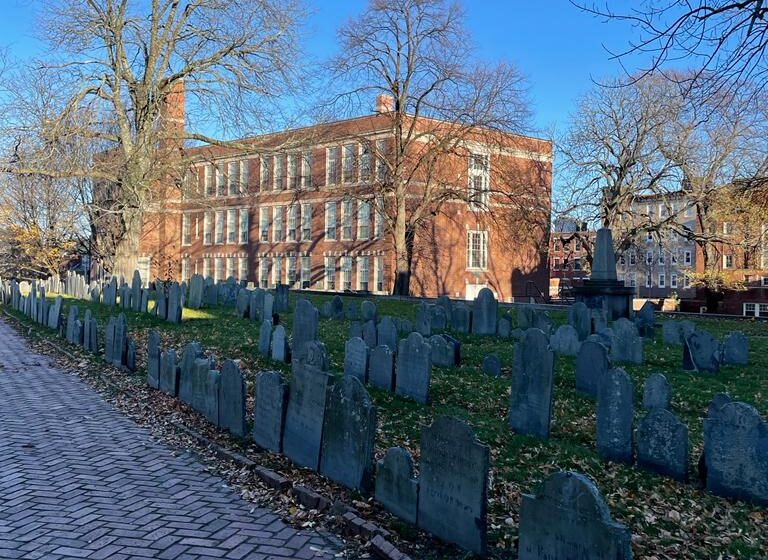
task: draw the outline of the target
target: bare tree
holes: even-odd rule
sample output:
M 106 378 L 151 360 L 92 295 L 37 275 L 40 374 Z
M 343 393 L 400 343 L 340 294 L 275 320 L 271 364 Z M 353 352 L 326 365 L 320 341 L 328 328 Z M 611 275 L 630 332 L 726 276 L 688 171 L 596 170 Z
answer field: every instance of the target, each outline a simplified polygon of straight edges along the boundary
M 488 166 L 488 160 L 472 160 L 472 145 L 483 145 L 492 152 L 494 147 L 510 146 L 509 132 L 525 130 L 528 114 L 523 77 L 515 68 L 505 62 L 490 67 L 475 60 L 464 25 L 464 15 L 458 4 L 437 0 L 372 0 L 363 14 L 347 23 L 339 32 L 342 53 L 333 63 L 334 79 L 343 81 L 345 90 L 335 100 L 335 106 L 355 110 L 379 93 L 392 101 L 383 114 L 387 115 L 393 139 L 372 152 L 381 171 L 373 179 L 378 211 L 382 213 L 393 244 L 396 262 L 394 294 L 409 294 L 416 239 L 423 228 L 447 201 L 472 199 L 475 205 L 488 206 L 488 185 L 479 186 L 474 195 L 470 194 L 468 172 L 470 165 Z M 537 198 L 521 197 L 529 202 Z
M 76 138 L 108 148 L 84 166 L 60 171 L 35 160 L 10 160 L 2 167 L 9 173 L 91 178 L 97 186 L 95 202 L 103 205 L 101 213 L 112 217 L 117 272 L 130 273 L 135 267 L 144 213 L 154 196 L 167 196 L 166 188 L 178 188 L 184 175 L 183 148 L 185 140 L 219 143 L 231 131 L 245 132 L 263 128 L 266 117 L 274 112 L 274 103 L 289 85 L 296 51 L 296 15 L 302 12 L 293 0 L 70 0 L 48 2 L 41 12 L 45 14 L 42 29 L 52 49 L 48 57 L 24 68 L 27 72 L 36 67 L 45 69 L 53 96 L 65 99 L 60 111 L 49 119 L 40 135 L 57 142 Z M 6 128 L 12 138 L 26 131 L 18 110 L 7 113 Z M 170 105 L 182 102 L 185 95 L 189 112 L 185 115 Z M 109 184 L 108 196 L 98 191 Z

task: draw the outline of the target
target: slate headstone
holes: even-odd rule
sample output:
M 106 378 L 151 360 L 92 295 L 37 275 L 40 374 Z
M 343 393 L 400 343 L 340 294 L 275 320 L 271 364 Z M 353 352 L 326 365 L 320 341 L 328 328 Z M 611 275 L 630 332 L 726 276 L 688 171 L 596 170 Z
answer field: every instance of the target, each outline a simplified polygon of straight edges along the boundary
M 728 365 L 747 365 L 749 361 L 749 343 L 747 337 L 741 332 L 735 331 L 726 335 L 723 341 L 721 351 L 721 363 Z
M 654 373 L 646 379 L 643 392 L 643 410 L 650 411 L 657 408 L 669 410 L 671 401 L 671 388 L 665 376 L 660 373 Z
M 236 300 L 236 304 L 235 308 L 236 312 L 236 316 L 239 318 L 246 318 L 250 317 L 250 306 L 251 294 L 248 290 L 242 289 L 237 293 Z
M 482 371 L 486 374 L 495 377 L 499 377 L 501 374 L 501 363 L 499 357 L 495 354 L 489 354 L 484 357 L 482 364 Z
M 633 460 L 633 386 L 632 381 L 628 374 L 620 367 L 609 371 L 603 378 L 598 391 L 598 396 L 596 418 L 596 446 L 599 455 L 607 460 L 631 464 Z
M 394 354 L 388 346 L 383 345 L 379 345 L 371 351 L 369 362 L 368 379 L 370 384 L 381 389 L 392 391 L 394 379 Z
M 528 329 L 523 338 L 515 347 L 510 400 L 509 421 L 510 428 L 517 433 L 531 435 L 545 439 L 549 437 L 552 406 L 552 397 L 554 354 L 549 346 L 546 335 L 538 329 Z
M 458 303 L 453 306 L 451 314 L 451 328 L 454 332 L 461 333 L 469 333 L 471 329 L 471 321 L 472 317 L 470 308 L 465 303 Z
M 238 365 L 233 361 L 228 359 L 223 362 L 220 379 L 219 396 L 219 426 L 230 431 L 234 436 L 244 437 L 246 432 L 246 394 L 245 381 Z
M 584 302 L 577 302 L 569 307 L 568 314 L 568 323 L 575 328 L 580 341 L 584 341 L 592 333 L 592 327 L 591 312 Z
M 288 392 L 280 374 L 274 371 L 268 371 L 255 376 L 254 421 L 253 438 L 255 443 L 265 449 L 278 453 L 282 450 L 283 429 L 285 418 Z
M 377 345 L 387 345 L 393 352 L 397 351 L 398 342 L 399 338 L 396 323 L 388 316 L 384 316 L 377 326 Z
M 368 366 L 368 347 L 363 339 L 355 337 L 347 340 L 345 344 L 344 365 L 344 376 L 352 376 L 365 383 Z
M 364 322 L 362 328 L 362 338 L 369 349 L 370 348 L 374 348 L 377 344 L 377 328 L 376 324 L 373 320 L 369 320 Z
M 275 286 L 274 303 L 274 312 L 279 313 L 286 313 L 289 308 L 289 286 L 286 284 L 278 284 Z
M 678 420 L 671 412 L 664 408 L 657 407 L 652 409 L 640 422 L 637 431 L 637 462 L 640 467 L 685 482 L 688 478 L 688 427 Z
M 182 296 L 179 284 L 175 282 L 171 282 L 168 291 L 168 310 L 166 320 L 172 323 L 180 324 L 182 320 Z
M 319 312 L 307 299 L 299 299 L 296 303 L 293 318 L 292 343 L 292 348 L 294 353 L 298 354 L 304 344 L 311 341 L 317 340 L 317 333 L 319 318 Z
M 272 333 L 271 350 L 271 357 L 273 360 L 285 363 L 289 362 L 289 350 L 286 332 L 283 325 L 277 325 Z
M 570 325 L 560 325 L 550 339 L 550 345 L 553 351 L 558 354 L 568 356 L 575 356 L 578 354 L 581 344 L 578 333 L 574 327 Z
M 388 449 L 383 459 L 378 461 L 376 470 L 375 501 L 380 504 L 388 511 L 404 521 L 413 525 L 417 524 L 417 513 L 418 481 L 414 474 L 414 466 L 412 458 L 406 449 L 398 446 Z
M 209 370 L 206 380 L 206 389 L 203 410 L 203 414 L 207 420 L 215 426 L 220 427 L 220 390 L 221 374 L 215 370 Z
M 591 340 L 585 340 L 582 344 L 576 359 L 575 367 L 576 387 L 577 392 L 596 398 L 598 390 L 603 378 L 611 368 L 611 363 L 608 354 L 607 348 L 599 342 Z
M 160 378 L 160 356 L 161 352 L 160 343 L 160 336 L 156 329 L 149 330 L 148 339 L 147 368 L 148 384 L 155 389 L 159 388 Z
M 320 458 L 327 394 L 331 381 L 330 375 L 316 368 L 309 366 L 301 366 L 294 369 L 290 385 L 289 397 L 286 412 L 283 442 L 283 452 L 291 460 L 299 465 L 313 469 L 318 470 Z
M 622 317 L 613 322 L 613 335 L 611 341 L 611 357 L 613 362 L 625 362 L 637 364 L 643 364 L 643 340 L 640 336 L 635 325 L 628 319 Z
M 488 288 L 482 288 L 474 300 L 472 322 L 472 333 L 478 335 L 496 335 L 497 315 L 498 304 L 492 291 Z
M 416 322 L 415 327 L 416 331 L 424 337 L 428 337 L 431 336 L 432 329 L 430 305 L 424 302 L 421 302 L 416 307 Z
M 411 398 L 416 401 L 424 404 L 428 403 L 432 363 L 431 352 L 431 347 L 418 332 L 413 332 L 407 338 L 399 342 L 396 371 L 395 390 L 397 394 Z
M 641 336 L 652 339 L 654 337 L 655 317 L 655 309 L 653 304 L 649 301 L 645 301 L 640 310 L 636 314 L 635 319 L 635 323 Z
M 662 337 L 664 344 L 673 345 L 683 345 L 686 337 L 690 334 L 695 331 L 696 328 L 693 322 L 686 320 L 682 321 L 668 320 L 662 323 Z
M 432 362 L 434 366 L 446 368 L 452 368 L 456 366 L 455 359 L 456 361 L 455 351 L 453 345 L 441 335 L 437 334 L 430 337 L 428 341 L 431 347 L 431 352 Z
M 504 338 L 509 338 L 511 334 L 512 328 L 512 324 L 509 318 L 505 316 L 505 317 L 500 318 L 498 323 L 497 332 L 498 336 Z
M 259 336 L 259 347 L 258 345 L 259 353 L 263 356 L 270 356 L 271 352 L 272 336 L 272 321 L 266 318 L 261 324 Z
M 715 373 L 719 371 L 720 348 L 716 339 L 708 332 L 701 330 L 696 330 L 688 335 L 685 339 L 683 346 L 683 369 L 687 371 L 693 371 L 709 373 Z
M 361 316 L 363 322 L 372 321 L 376 324 L 377 318 L 377 311 L 376 306 L 372 301 L 364 300 L 361 304 Z
M 179 391 L 179 383 L 180 371 L 176 361 L 176 352 L 172 349 L 161 351 L 160 358 L 160 364 L 159 389 L 164 392 L 173 396 L 177 396 Z
M 203 350 L 199 343 L 195 342 L 191 342 L 186 345 L 182 352 L 180 363 L 180 374 L 178 392 L 179 397 L 183 402 L 191 403 L 193 399 L 193 386 L 195 371 L 195 365 L 197 360 L 203 358 Z
M 430 305 L 430 316 L 431 332 L 442 332 L 447 328 L 448 320 L 444 307 L 439 305 Z

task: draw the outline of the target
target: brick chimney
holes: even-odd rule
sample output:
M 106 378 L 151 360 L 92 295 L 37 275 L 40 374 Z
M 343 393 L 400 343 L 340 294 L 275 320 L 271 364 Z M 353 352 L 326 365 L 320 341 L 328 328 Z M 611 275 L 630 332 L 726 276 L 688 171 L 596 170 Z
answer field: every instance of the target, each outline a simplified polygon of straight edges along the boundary
M 160 109 L 159 125 L 161 129 L 160 134 L 160 145 L 162 149 L 169 150 L 179 150 L 183 147 L 184 141 L 183 137 L 185 129 L 185 89 L 183 79 L 173 83 L 169 92 L 162 101 Z
M 385 94 L 381 94 L 376 97 L 375 111 L 378 113 L 386 113 L 394 111 L 394 98 L 390 95 Z

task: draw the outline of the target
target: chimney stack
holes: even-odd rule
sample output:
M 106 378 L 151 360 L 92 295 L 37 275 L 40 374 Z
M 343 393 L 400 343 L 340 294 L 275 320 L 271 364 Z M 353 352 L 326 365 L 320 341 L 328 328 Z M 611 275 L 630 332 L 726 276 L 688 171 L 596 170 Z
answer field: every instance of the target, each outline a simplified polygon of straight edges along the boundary
M 376 97 L 375 111 L 380 114 L 385 113 L 392 112 L 394 109 L 394 98 L 390 95 L 385 94 L 381 94 Z

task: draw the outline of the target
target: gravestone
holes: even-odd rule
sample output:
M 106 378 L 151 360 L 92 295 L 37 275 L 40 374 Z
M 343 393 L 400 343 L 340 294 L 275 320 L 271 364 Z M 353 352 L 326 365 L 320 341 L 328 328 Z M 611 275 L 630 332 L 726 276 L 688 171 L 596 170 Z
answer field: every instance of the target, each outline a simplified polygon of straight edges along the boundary
M 398 349 L 395 385 L 395 392 L 400 395 L 405 396 L 424 404 L 428 403 L 432 363 L 431 352 L 431 347 L 418 332 L 413 332 L 405 340 L 400 340 Z
M 444 333 L 441 335 L 445 340 L 453 354 L 453 365 L 457 366 L 461 366 L 461 341 L 448 334 Z
M 200 309 L 203 303 L 204 281 L 203 276 L 194 273 L 190 279 L 189 288 L 189 296 L 186 306 L 192 309 Z
M 236 304 L 235 308 L 236 312 L 236 317 L 241 318 L 250 318 L 250 306 L 251 294 L 248 290 L 242 289 L 238 291 L 236 298 Z
M 204 291 L 204 299 L 207 306 L 214 307 L 218 305 L 219 293 L 219 288 L 217 284 L 213 282 L 212 278 L 208 277 L 205 284 Z
M 590 396 L 596 400 L 599 387 L 604 377 L 611 368 L 611 363 L 608 354 L 607 348 L 599 342 L 591 340 L 585 340 L 582 344 L 576 358 L 575 371 L 576 390 L 580 393 Z
M 521 305 L 516 307 L 517 317 L 517 327 L 524 331 L 530 328 L 535 328 L 535 311 L 533 307 L 529 305 Z
M 179 398 L 184 402 L 191 403 L 193 399 L 193 389 L 192 385 L 195 372 L 195 362 L 203 357 L 203 351 L 201 345 L 196 342 L 190 342 L 183 349 L 179 366 L 180 370 L 178 393 Z
M 570 325 L 561 325 L 550 338 L 550 346 L 555 353 L 567 356 L 575 356 L 578 354 L 581 344 L 578 333 L 574 327 Z
M 643 340 L 640 336 L 634 324 L 628 319 L 622 317 L 613 322 L 613 334 L 611 338 L 611 359 L 615 362 L 625 362 L 637 364 L 643 364 Z
M 663 408 L 654 408 L 640 421 L 637 431 L 637 462 L 640 467 L 685 482 L 688 478 L 688 428 L 669 411 Z
M 499 377 L 501 374 L 501 363 L 499 357 L 495 354 L 489 354 L 483 359 L 482 366 L 482 371 L 486 374 L 495 377 Z
M 452 368 L 456 366 L 456 354 L 453 345 L 441 335 L 433 335 L 427 340 L 431 347 L 431 352 L 432 362 L 434 366 L 448 368 Z
M 640 310 L 635 314 L 635 323 L 641 336 L 652 339 L 654 337 L 655 317 L 655 309 L 653 304 L 649 301 L 645 301 Z
M 263 356 L 270 356 L 272 339 L 272 321 L 266 318 L 261 325 L 259 336 L 259 347 L 258 345 L 259 353 Z
M 52 329 L 58 329 L 59 327 L 63 300 L 62 296 L 57 296 L 52 304 L 49 308 L 48 317 L 48 327 Z
M 220 390 L 221 374 L 217 371 L 213 370 L 209 370 L 206 380 L 206 389 L 203 410 L 204 417 L 215 426 L 220 427 Z
M 436 300 L 434 305 L 439 306 L 444 310 L 447 321 L 449 324 L 451 319 L 453 307 L 453 303 L 448 295 L 440 295 Z
M 262 308 L 260 314 L 263 320 L 272 320 L 274 313 L 274 298 L 273 294 L 269 292 L 265 292 L 263 297 L 263 301 Z M 315 310 L 316 315 L 319 320 L 319 313 Z
M 141 291 L 139 312 L 144 313 L 148 313 L 149 299 L 149 290 L 143 288 Z
M 715 494 L 731 498 L 746 500 L 762 505 L 768 505 L 768 424 L 762 419 L 755 408 L 745 403 L 735 401 L 725 404 L 717 410 L 711 410 L 704 424 L 704 459 L 707 471 L 706 486 L 709 491 Z
M 377 329 L 376 324 L 373 320 L 369 320 L 363 323 L 362 330 L 362 338 L 369 349 L 370 348 L 374 348 L 377 344 Z
M 557 472 L 546 478 L 535 495 L 523 495 L 520 511 L 518 560 L 565 560 L 573 559 L 596 560 L 632 560 L 631 533 L 627 527 L 612 521 L 609 510 L 594 484 L 584 475 L 572 472 Z
M 159 388 L 160 378 L 160 356 L 161 352 L 160 343 L 160 336 L 156 329 L 149 330 L 148 339 L 147 368 L 148 384 L 155 389 Z
M 543 332 L 548 336 L 551 334 L 553 327 L 553 321 L 546 312 L 539 311 L 535 311 L 534 318 L 534 324 L 533 328 L 537 328 Z
M 249 314 L 249 319 L 252 321 L 264 321 L 268 320 L 271 322 L 272 317 L 264 317 L 263 314 L 265 290 L 258 288 L 251 292 L 250 291 Z
M 451 328 L 454 332 L 466 334 L 470 332 L 471 328 L 471 310 L 465 303 L 458 303 L 453 306 L 451 314 Z
M 683 345 L 686 337 L 696 330 L 695 324 L 692 322 L 687 320 L 681 321 L 667 320 L 662 325 L 662 336 L 664 344 L 673 345 Z
M 719 371 L 719 360 L 720 356 L 719 345 L 716 339 L 708 332 L 701 330 L 696 330 L 688 335 L 684 341 L 683 350 L 683 369 L 687 371 L 693 371 L 711 373 L 715 373 Z
M 497 333 L 499 337 L 505 338 L 509 338 L 511 333 L 512 328 L 512 324 L 510 319 L 506 316 L 500 318 L 497 327 Z
M 424 302 L 421 302 L 416 307 L 416 322 L 415 326 L 416 332 L 420 333 L 423 337 L 427 337 L 431 336 L 431 316 L 430 305 Z
M 707 417 L 716 415 L 724 405 L 735 401 L 726 393 L 718 393 L 713 396 L 708 406 Z M 704 428 L 706 431 L 706 422 Z
M 350 322 L 349 334 L 348 338 L 352 338 L 356 337 L 361 338 L 363 337 L 363 330 L 362 323 L 357 321 Z
M 413 525 L 417 524 L 417 503 L 419 483 L 415 476 L 413 460 L 407 450 L 401 447 L 393 447 L 388 449 L 383 459 L 378 461 L 376 470 L 375 501 L 381 505 L 388 511 L 404 521 Z
M 377 318 L 377 312 L 376 305 L 370 301 L 364 300 L 361 304 L 361 316 L 363 322 L 372 321 L 376 324 Z
M 285 328 L 281 325 L 277 325 L 272 333 L 271 350 L 271 359 L 279 362 L 288 363 L 290 354 Z
M 727 365 L 747 365 L 749 361 L 748 357 L 749 353 L 749 343 L 747 337 L 741 332 L 735 331 L 726 335 L 723 341 L 721 349 L 721 363 Z
M 391 392 L 393 388 L 394 358 L 394 354 L 388 346 L 383 345 L 379 345 L 371 351 L 369 361 L 368 380 L 371 385 Z
M 237 364 L 233 361 L 228 359 L 223 362 L 219 384 L 219 426 L 230 431 L 234 436 L 244 437 L 246 432 L 246 391 L 244 378 Z
M 447 328 L 448 320 L 445 310 L 441 305 L 430 305 L 430 327 L 432 332 L 438 331 L 443 331 Z
M 113 355 L 114 349 L 114 342 L 116 323 L 116 318 L 111 316 L 109 319 L 105 328 L 105 340 L 104 359 L 107 363 L 112 364 L 114 359 Z
M 288 392 L 280 374 L 274 371 L 267 371 L 256 376 L 255 381 L 254 416 L 253 438 L 255 443 L 265 449 L 278 453 L 282 451 L 282 442 Z
M 288 403 L 286 412 L 283 442 L 283 452 L 291 460 L 301 466 L 318 470 L 320 458 L 327 394 L 331 381 L 330 375 L 317 368 L 310 366 L 302 365 L 294 369 L 291 381 Z
M 496 333 L 498 304 L 492 291 L 488 288 L 482 288 L 475 299 L 473 305 L 472 328 L 472 333 L 478 335 L 495 335 Z
M 569 307 L 568 314 L 568 323 L 575 328 L 580 341 L 584 341 L 592 332 L 592 325 L 591 312 L 584 302 L 577 302 Z
M 78 320 L 79 311 L 77 305 L 71 305 L 69 308 L 66 329 L 66 338 L 67 342 L 71 344 L 75 344 L 76 334 L 76 323 Z
M 294 353 L 298 354 L 304 344 L 311 341 L 317 340 L 317 333 L 319 318 L 319 312 L 307 299 L 299 299 L 296 303 L 293 318 L 292 343 L 292 348 Z
M 352 376 L 363 382 L 366 382 L 366 375 L 368 368 L 368 347 L 363 339 L 355 337 L 348 340 L 345 344 L 344 367 L 344 376 Z
M 273 310 L 277 313 L 286 313 L 289 308 L 289 286 L 286 284 L 278 284 L 275 286 L 274 303 Z
M 112 356 L 113 360 L 112 364 L 116 367 L 126 366 L 128 363 L 128 344 L 127 321 L 126 316 L 122 313 L 120 313 L 117 318 L 115 323 L 113 351 Z
M 336 294 L 331 301 L 331 306 L 332 318 L 339 320 L 344 317 L 344 306 L 342 298 Z
M 322 439 L 322 450 L 320 462 L 320 472 L 336 482 L 353 490 L 366 491 L 372 487 L 374 441 L 377 425 L 377 412 L 361 380 L 356 377 L 345 376 L 332 387 L 329 393 Z
M 517 433 L 537 436 L 548 440 L 551 420 L 554 354 L 549 346 L 546 335 L 538 329 L 527 329 L 523 338 L 515 347 L 510 400 L 509 419 L 510 428 Z
M 596 447 L 599 455 L 607 460 L 631 464 L 633 459 L 633 385 L 631 379 L 623 369 L 617 368 L 609 371 L 604 377 L 598 389 L 598 395 L 596 417 Z
M 377 326 L 377 345 L 387 345 L 393 352 L 397 351 L 399 337 L 398 336 L 397 327 L 391 317 L 385 315 Z
M 171 349 L 160 352 L 160 362 L 159 389 L 164 392 L 173 396 L 177 396 L 179 391 L 179 386 L 180 370 L 176 362 L 176 351 Z
M 168 301 L 166 295 L 164 286 L 159 285 L 155 291 L 156 296 L 154 312 L 157 317 L 162 320 L 167 320 L 168 314 Z
M 88 351 L 94 354 L 99 354 L 98 329 L 98 324 L 96 319 L 92 319 L 87 323 L 86 328 L 89 333 L 89 347 L 86 347 Z
M 488 479 L 490 464 L 490 447 L 479 442 L 471 428 L 463 421 L 451 416 L 438 416 L 431 425 L 422 430 L 419 492 L 417 521 L 419 527 L 443 540 L 460 546 L 465 549 L 480 555 L 485 555 L 487 548 L 486 522 Z
M 361 320 L 361 316 L 360 307 L 353 302 L 349 302 L 346 307 L 346 318 L 351 321 L 357 321 Z
M 598 333 L 607 329 L 608 329 L 608 311 L 602 307 L 600 308 L 590 308 L 591 313 L 592 325 L 592 333 Z
M 204 414 L 207 408 L 208 382 L 209 373 L 211 370 L 211 363 L 209 359 L 203 358 L 197 358 L 192 369 L 189 400 L 184 399 L 180 392 L 180 398 L 191 406 L 197 411 Z M 184 371 L 182 368 L 182 383 L 184 380 Z
M 293 368 L 301 366 L 310 366 L 324 372 L 330 371 L 330 363 L 327 349 L 324 343 L 315 340 L 305 344 L 301 351 L 292 357 Z
M 168 291 L 168 308 L 166 320 L 172 323 L 180 324 L 182 320 L 182 299 L 181 290 L 179 284 L 175 282 L 171 282 Z
M 131 302 L 133 311 L 138 312 L 140 311 L 142 282 L 140 274 L 138 270 L 135 270 L 133 274 L 131 286 Z
M 665 376 L 660 373 L 654 373 L 645 380 L 643 395 L 643 410 L 650 411 L 657 408 L 669 410 L 671 401 L 671 388 Z

